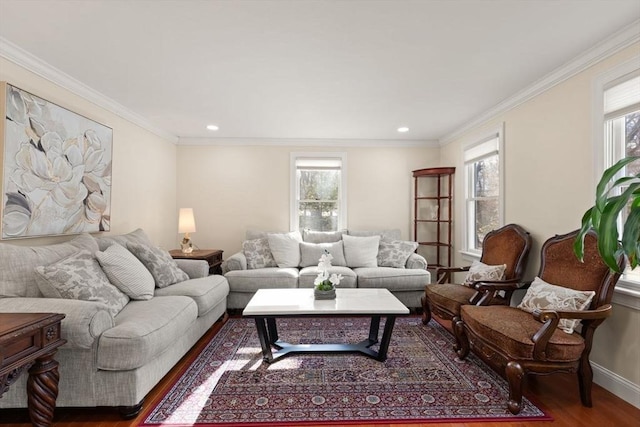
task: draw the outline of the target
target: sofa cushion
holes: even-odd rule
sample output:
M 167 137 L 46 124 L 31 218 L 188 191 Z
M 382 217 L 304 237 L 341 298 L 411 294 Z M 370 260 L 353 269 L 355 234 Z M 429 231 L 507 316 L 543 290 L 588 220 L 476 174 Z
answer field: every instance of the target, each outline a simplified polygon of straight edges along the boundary
M 41 246 L 19 246 L 6 243 L 0 244 L 0 297 L 38 297 L 42 295 L 37 285 L 35 268 L 39 266 L 48 265 L 58 261 L 81 250 L 86 250 L 93 254 L 98 250 L 98 246 L 94 238 L 88 234 L 82 234 L 67 242 L 63 243 Z
M 398 229 L 385 229 L 381 230 L 373 230 L 357 231 L 349 230 L 347 235 L 359 237 L 375 236 L 379 236 L 382 238 L 392 240 L 401 240 L 401 231 Z
M 535 277 L 521 302 L 517 307 L 526 311 L 531 312 L 539 309 L 560 310 L 566 310 L 570 311 L 581 310 L 588 308 L 591 301 L 595 295 L 595 291 L 580 291 L 560 286 L 550 284 L 537 277 Z M 578 319 L 559 319 L 558 327 L 570 335 L 581 320 Z
M 341 288 L 355 288 L 357 285 L 357 277 L 355 272 L 350 268 L 342 266 L 333 266 L 327 271 L 331 274 L 342 274 L 343 277 L 338 286 Z M 316 266 L 310 266 L 301 269 L 299 273 L 298 286 L 300 288 L 314 288 L 314 281 L 318 275 L 319 272 Z
M 379 267 L 375 268 L 355 268 L 354 270 L 358 277 L 357 282 L 358 288 L 386 288 L 391 291 L 401 291 L 424 290 L 430 279 L 430 274 L 428 271 L 419 269 L 400 269 L 388 267 Z
M 175 261 L 167 251 L 157 247 L 148 245 L 133 243 L 128 243 L 127 247 L 145 266 L 150 272 L 154 278 L 156 286 L 162 288 L 189 279 L 188 275 L 183 271 L 179 269 Z
M 418 242 L 381 239 L 379 245 L 377 260 L 378 266 L 400 268 L 405 268 L 406 263 L 412 253 L 414 253 L 418 246 Z
M 300 267 L 317 266 L 322 255 L 323 255 L 326 249 L 333 257 L 331 261 L 333 266 L 346 266 L 346 262 L 344 254 L 343 244 L 342 240 L 337 242 L 329 243 L 321 243 L 317 244 L 313 243 L 306 243 L 304 242 L 300 243 L 300 252 L 301 254 Z
M 344 235 L 343 240 L 345 256 L 347 266 L 352 268 L 363 267 L 377 267 L 377 257 L 380 238 L 378 235 L 363 237 L 355 237 L 348 235 Z
M 246 259 L 247 269 L 259 269 L 263 268 L 276 267 L 278 266 L 271 252 L 267 237 L 262 238 L 247 240 L 242 243 L 242 249 Z
M 346 234 L 346 230 L 324 232 L 320 231 L 314 231 L 306 229 L 302 232 L 303 242 L 314 243 L 328 243 L 337 242 L 342 240 L 342 235 Z
M 285 268 L 298 267 L 300 263 L 300 248 L 299 244 L 303 241 L 299 231 L 295 231 L 290 233 L 276 233 L 268 234 L 267 238 L 271 252 L 279 268 Z
M 199 317 L 205 314 L 210 310 L 226 299 L 229 292 L 229 286 L 225 277 L 218 275 L 212 275 L 195 279 L 191 279 L 177 284 L 156 290 L 155 296 L 187 296 L 193 299 L 197 303 Z
M 457 315 L 460 311 L 461 306 L 470 303 L 470 299 L 478 292 L 475 289 L 457 284 L 430 284 L 425 287 L 425 292 L 429 301 L 439 307 L 443 307 L 448 311 Z
M 97 368 L 104 370 L 129 370 L 138 368 L 158 357 L 174 343 L 177 337 L 184 335 L 197 319 L 198 307 L 193 299 L 185 296 L 157 296 L 150 300 L 142 301 L 132 301 L 115 317 L 115 326 L 102 334 L 99 341 L 99 350 L 97 354 Z
M 155 281 L 152 275 L 136 256 L 120 244 L 114 243 L 103 252 L 98 250 L 95 255 L 103 270 L 112 284 L 131 298 L 135 300 L 145 300 L 150 299 L 154 296 Z
M 112 316 L 116 316 L 129 300 L 127 296 L 113 285 L 109 281 L 99 264 L 92 254 L 87 251 L 82 251 L 50 265 L 36 267 L 36 278 L 38 286 L 44 296 L 48 298 L 54 298 L 73 299 L 98 302 L 105 305 L 109 310 Z
M 101 234 L 95 237 L 100 250 L 103 251 L 115 243 L 119 244 L 126 248 L 128 243 L 133 243 L 151 246 L 152 243 L 143 229 L 139 228 L 126 234 L 118 235 Z
M 517 360 L 533 360 L 533 344 L 532 338 L 542 325 L 529 313 L 513 307 L 503 306 L 485 306 L 463 305 L 460 310 L 462 319 L 466 326 L 471 329 L 474 333 L 483 337 Z M 584 340 L 579 334 L 566 334 L 557 327 L 549 340 L 546 350 L 546 360 L 550 362 L 555 361 L 575 361 L 580 359 L 585 345 Z
M 225 275 L 229 283 L 230 290 L 233 292 L 255 292 L 259 289 L 268 288 L 297 288 L 299 272 L 297 268 L 262 268 L 253 270 L 235 270 L 227 272 Z

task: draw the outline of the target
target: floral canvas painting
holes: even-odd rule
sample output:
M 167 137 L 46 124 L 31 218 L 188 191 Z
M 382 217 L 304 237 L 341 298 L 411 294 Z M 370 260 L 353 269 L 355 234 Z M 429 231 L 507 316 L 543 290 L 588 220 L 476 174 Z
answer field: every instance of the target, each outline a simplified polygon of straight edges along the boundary
M 2 239 L 84 233 L 110 230 L 111 163 L 113 131 L 108 127 L 59 106 L 6 83 L 2 89 L 5 95 L 2 158 L 3 162 L 2 179 Z

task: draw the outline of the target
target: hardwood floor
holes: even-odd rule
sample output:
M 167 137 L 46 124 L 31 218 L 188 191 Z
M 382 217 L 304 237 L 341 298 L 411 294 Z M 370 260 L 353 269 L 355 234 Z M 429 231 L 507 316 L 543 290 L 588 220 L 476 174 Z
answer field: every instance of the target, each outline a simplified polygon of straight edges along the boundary
M 586 408 L 581 405 L 579 395 L 576 375 L 558 374 L 545 377 L 532 377 L 528 382 L 525 389 L 526 396 L 540 406 L 553 417 L 554 421 L 536 421 L 512 423 L 499 422 L 411 423 L 376 424 L 376 427 L 412 426 L 431 427 L 435 426 L 448 427 L 504 427 L 508 425 L 523 427 L 575 427 L 579 426 L 616 427 L 640 427 L 640 409 L 634 407 L 596 384 L 593 387 L 593 408 Z M 145 400 L 144 412 L 133 420 L 122 420 L 115 408 L 58 408 L 55 413 L 54 426 L 65 427 L 92 427 L 107 426 L 122 427 L 137 426 L 143 419 L 146 410 L 150 408 L 163 396 L 165 392 L 177 379 L 183 369 L 189 364 L 192 359 L 221 327 L 224 322 L 218 322 L 150 393 Z M 30 425 L 26 409 L 0 410 L 0 426 L 22 427 Z M 373 425 L 367 424 L 349 424 L 350 427 L 367 427 Z

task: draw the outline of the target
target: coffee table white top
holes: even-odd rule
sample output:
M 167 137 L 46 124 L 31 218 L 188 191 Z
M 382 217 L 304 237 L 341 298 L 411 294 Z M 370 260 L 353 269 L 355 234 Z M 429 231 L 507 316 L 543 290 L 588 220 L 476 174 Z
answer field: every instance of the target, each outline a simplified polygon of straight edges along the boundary
M 320 315 L 342 314 L 385 315 L 408 314 L 410 310 L 403 304 L 387 289 L 336 289 L 336 299 L 330 300 L 315 300 L 313 288 L 295 289 L 261 289 L 256 292 L 243 311 L 244 316 Z

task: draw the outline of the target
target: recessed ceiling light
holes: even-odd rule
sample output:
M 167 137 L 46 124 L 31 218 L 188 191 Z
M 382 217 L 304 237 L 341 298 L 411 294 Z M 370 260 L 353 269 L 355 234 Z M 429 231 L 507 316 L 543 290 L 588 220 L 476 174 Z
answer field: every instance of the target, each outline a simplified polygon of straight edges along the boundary
M 409 128 L 407 127 L 400 127 L 396 130 L 399 132 L 404 133 L 409 131 Z
M 215 131 L 219 130 L 219 127 L 216 125 L 207 125 L 206 127 L 208 130 Z

